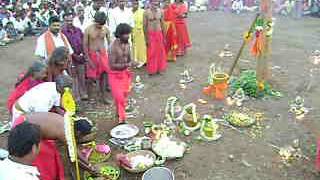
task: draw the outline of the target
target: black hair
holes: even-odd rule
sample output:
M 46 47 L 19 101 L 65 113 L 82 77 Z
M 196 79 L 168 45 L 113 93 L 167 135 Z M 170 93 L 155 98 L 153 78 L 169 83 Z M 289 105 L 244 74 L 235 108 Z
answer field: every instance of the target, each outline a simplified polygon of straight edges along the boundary
M 75 122 L 74 126 L 75 130 L 76 131 L 80 133 L 85 135 L 91 133 L 91 130 L 93 126 L 92 125 L 88 120 L 84 119 L 80 119 L 76 121 Z
M 105 13 L 103 12 L 98 11 L 98 12 L 95 13 L 94 20 L 95 22 L 101 25 L 104 25 L 106 23 L 107 17 Z
M 60 20 L 58 16 L 51 16 L 49 19 L 49 24 L 50 26 L 53 22 L 54 23 L 60 22 Z
M 48 65 L 50 66 L 55 65 L 53 66 L 58 65 L 65 63 L 67 61 L 68 53 L 68 49 L 66 47 L 62 46 L 60 47 L 55 48 L 55 49 L 49 58 Z
M 72 88 L 72 78 L 70 76 L 66 75 L 60 75 L 56 77 L 55 80 L 57 88 L 57 89 Z
M 44 63 L 39 61 L 35 61 L 35 63 L 34 61 L 30 67 L 29 67 L 27 71 L 22 78 L 21 77 L 15 85 L 15 87 L 16 87 L 27 78 L 31 76 L 36 72 L 40 72 L 47 68 L 47 65 Z
M 40 126 L 32 124 L 26 121 L 22 123 L 21 123 L 11 130 L 8 139 L 8 150 L 10 155 L 17 157 L 23 157 L 31 152 L 32 150 L 33 145 L 37 145 L 38 146 L 40 142 Z
M 129 34 L 132 32 L 132 27 L 129 25 L 125 23 L 121 23 L 116 27 L 115 36 L 116 38 L 120 38 L 122 35 Z
M 72 9 L 68 8 L 67 8 L 64 13 L 63 15 L 63 19 L 64 18 L 71 15 L 73 16 L 74 15 L 74 11 Z

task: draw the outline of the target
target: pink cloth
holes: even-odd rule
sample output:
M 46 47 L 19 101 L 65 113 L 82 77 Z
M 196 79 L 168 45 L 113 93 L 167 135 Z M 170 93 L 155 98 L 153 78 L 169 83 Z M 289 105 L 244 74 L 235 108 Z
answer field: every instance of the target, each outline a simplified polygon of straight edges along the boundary
M 63 180 L 65 179 L 64 172 L 64 168 L 58 149 L 56 148 L 55 141 L 53 140 L 41 140 L 40 143 L 40 150 L 38 155 L 34 161 L 32 165 L 36 166 L 40 173 L 40 179 L 43 180 Z M 26 120 L 24 116 L 20 116 L 20 117 L 16 119 L 14 124 L 12 128 L 22 123 Z
M 130 91 L 131 80 L 132 78 L 132 73 L 128 70 L 125 70 L 121 71 L 110 71 L 108 75 L 109 82 L 110 88 L 111 86 L 111 91 L 117 110 L 117 111 L 119 118 L 120 123 L 125 121 L 126 119 L 126 114 L 125 110 L 127 103 L 128 95 Z
M 148 34 L 148 39 L 147 58 L 147 70 L 149 74 L 153 74 L 164 71 L 167 67 L 167 57 L 165 48 L 164 39 L 162 32 L 163 31 L 149 31 Z

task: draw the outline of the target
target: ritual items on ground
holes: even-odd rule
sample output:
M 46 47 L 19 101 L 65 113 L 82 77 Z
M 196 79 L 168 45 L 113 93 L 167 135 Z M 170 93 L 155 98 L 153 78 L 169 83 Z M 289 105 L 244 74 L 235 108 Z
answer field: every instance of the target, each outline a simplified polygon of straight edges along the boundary
M 246 99 L 244 91 L 242 88 L 239 88 L 239 89 L 235 91 L 235 92 L 232 96 L 227 98 L 227 104 L 230 105 L 236 104 L 238 107 L 242 106 L 244 100 Z
M 317 50 L 313 51 L 310 57 L 311 62 L 315 65 L 318 65 L 320 62 L 320 50 Z
M 179 83 L 181 84 L 185 84 L 189 83 L 193 81 L 193 78 L 190 72 L 190 69 L 186 67 L 185 66 L 183 73 L 181 73 L 182 79 L 180 79 Z
M 120 169 L 117 167 L 115 167 L 108 165 L 104 166 L 102 166 L 99 171 L 100 174 L 103 179 L 110 180 L 118 180 L 120 176 Z M 85 174 L 84 175 L 86 180 L 95 180 L 96 178 L 90 175 L 85 172 Z
M 6 122 L 1 122 L 0 120 L 0 135 L 10 130 L 10 123 Z
M 226 96 L 228 92 L 228 82 L 229 78 L 228 74 L 222 72 L 221 70 L 219 71 L 216 70 L 215 64 L 210 65 L 208 81 L 209 85 L 203 89 L 203 93 L 214 98 L 218 100 L 223 100 Z
M 0 148 L 0 160 L 3 160 L 9 156 L 9 152 L 7 150 Z
M 301 119 L 310 111 L 305 107 L 304 106 L 304 100 L 301 96 L 297 96 L 293 102 L 291 102 L 290 107 L 290 108 L 289 112 L 294 113 L 294 114 L 297 119 Z
M 173 96 L 172 96 L 168 98 L 166 104 L 165 110 L 165 114 L 166 120 L 171 121 L 177 121 L 179 116 L 178 114 L 181 113 L 182 107 L 180 106 L 179 99 L 177 97 Z
M 136 126 L 132 124 L 121 124 L 113 128 L 110 132 L 111 137 L 118 139 L 129 139 L 135 136 L 139 133 L 139 128 Z
M 111 149 L 108 145 L 104 144 L 97 144 L 94 142 L 89 143 L 82 146 L 84 147 L 81 151 L 81 152 L 88 161 L 92 163 L 100 163 L 104 162 L 110 158 L 111 153 Z
M 165 167 L 153 167 L 145 172 L 142 177 L 142 180 L 174 180 L 175 178 L 174 173 L 169 169 Z
M 246 114 L 239 112 L 235 111 L 231 111 L 231 112 L 226 114 L 224 117 L 225 120 L 231 124 L 238 127 L 247 127 L 253 125 L 256 121 L 255 119 Z
M 143 82 L 142 81 L 140 76 L 138 74 L 135 79 L 134 88 L 134 89 L 137 94 L 141 94 L 143 90 L 144 86 Z
M 207 141 L 212 141 L 217 140 L 222 136 L 218 132 L 219 125 L 216 123 L 210 115 L 204 115 L 203 120 L 202 118 L 202 123 L 200 131 L 200 134 L 201 138 Z
M 182 112 L 181 115 L 182 122 L 180 123 L 180 127 L 185 131 L 187 131 L 183 134 L 189 135 L 185 133 L 190 132 L 198 130 L 200 128 L 201 124 L 199 120 L 199 115 L 196 111 L 196 105 L 193 103 L 191 103 L 185 106 L 184 107 Z
M 233 55 L 231 51 L 230 45 L 228 44 L 227 43 L 224 47 L 224 49 L 220 52 L 219 57 L 223 58 L 226 57 L 232 57 Z
M 155 162 L 156 158 L 155 154 L 150 151 L 146 150 L 139 150 L 137 151 L 131 152 L 127 154 L 120 154 L 117 156 L 117 160 L 118 162 L 123 168 L 132 173 L 140 173 L 145 171 L 153 166 Z
M 257 78 L 256 73 L 254 70 L 248 70 L 241 72 L 239 78 L 238 78 L 231 80 L 230 84 L 230 88 L 231 94 L 232 94 L 242 87 L 244 94 L 250 97 L 255 97 L 255 98 L 267 96 L 281 97 L 282 95 L 281 93 L 276 91 L 271 88 L 271 85 L 266 82 L 260 83 L 257 82 Z
M 165 137 L 161 137 L 160 139 L 153 142 L 152 147 L 153 152 L 154 152 L 159 156 L 168 159 L 172 159 L 179 158 L 183 157 L 187 147 L 187 144 L 179 140 L 176 140 L 170 137 L 164 136 Z
M 135 99 L 131 98 L 129 98 L 127 103 L 126 110 L 125 108 L 127 118 L 135 118 L 138 114 L 138 112 L 136 104 L 137 103 Z

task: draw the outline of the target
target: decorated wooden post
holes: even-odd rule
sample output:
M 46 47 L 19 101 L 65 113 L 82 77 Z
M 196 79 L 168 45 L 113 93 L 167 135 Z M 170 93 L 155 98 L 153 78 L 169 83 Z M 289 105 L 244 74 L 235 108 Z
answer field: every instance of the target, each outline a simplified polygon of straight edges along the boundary
M 257 75 L 257 80 L 258 88 L 260 91 L 264 90 L 264 85 L 265 81 L 267 81 L 270 76 L 270 64 L 271 46 L 272 34 L 273 30 L 272 13 L 272 0 L 261 0 L 260 5 L 260 16 L 257 21 L 256 24 L 256 39 L 254 44 L 251 50 L 254 56 L 256 57 L 257 61 L 256 71 Z

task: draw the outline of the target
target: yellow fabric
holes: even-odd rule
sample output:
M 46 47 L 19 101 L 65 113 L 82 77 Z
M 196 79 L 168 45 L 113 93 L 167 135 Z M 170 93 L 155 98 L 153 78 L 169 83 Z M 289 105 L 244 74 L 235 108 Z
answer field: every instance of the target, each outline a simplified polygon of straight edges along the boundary
M 147 52 L 144 34 L 143 23 L 143 19 L 144 11 L 143 9 L 139 9 L 135 12 L 134 13 L 134 26 L 132 35 L 133 39 L 133 56 L 135 61 L 141 63 L 146 63 L 147 57 Z

